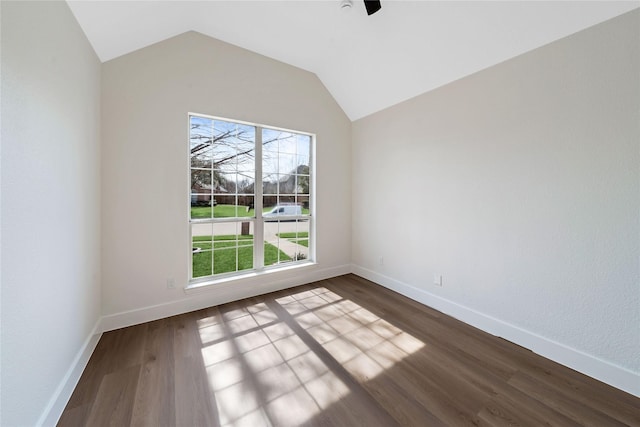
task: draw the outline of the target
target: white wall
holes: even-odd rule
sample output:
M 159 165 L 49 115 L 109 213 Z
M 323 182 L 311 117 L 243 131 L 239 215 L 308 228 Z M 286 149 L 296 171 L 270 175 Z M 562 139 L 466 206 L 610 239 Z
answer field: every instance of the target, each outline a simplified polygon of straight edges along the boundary
M 102 71 L 102 157 L 103 255 L 102 259 L 103 309 L 107 329 L 247 296 L 348 271 L 350 262 L 350 208 L 350 122 L 315 75 L 194 32 L 190 32 L 104 63 Z M 317 134 L 317 267 L 280 274 L 273 274 L 217 287 L 192 295 L 185 295 L 182 289 L 187 283 L 190 248 L 188 237 L 188 112 L 195 112 L 310 132 Z M 167 278 L 176 279 L 177 289 L 167 289 Z
M 66 401 L 64 386 L 73 385 L 73 370 L 92 337 L 92 332 L 100 316 L 100 193 L 99 128 L 100 64 L 65 2 L 2 2 L 1 33 L 2 93 L 1 107 L 2 125 L 1 194 L 2 314 L 1 396 L 3 426 L 22 426 L 55 422 Z
M 640 78 L 640 11 L 634 11 L 358 121 L 353 124 L 353 261 L 357 272 L 488 329 L 501 330 L 513 340 L 640 395 L 640 238 Z M 443 287 L 433 286 L 433 274 L 443 275 Z

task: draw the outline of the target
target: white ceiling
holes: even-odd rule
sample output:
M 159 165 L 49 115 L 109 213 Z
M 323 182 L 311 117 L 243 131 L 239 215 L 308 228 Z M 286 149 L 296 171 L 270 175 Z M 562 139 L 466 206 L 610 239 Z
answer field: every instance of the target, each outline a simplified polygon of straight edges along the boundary
M 68 0 L 70 7 L 101 60 L 106 61 L 184 32 L 193 30 L 315 73 L 352 120 L 360 118 L 628 11 L 640 7 L 640 1 L 414 1 L 382 0 L 382 9 L 374 15 L 367 17 L 362 0 L 355 0 L 352 9 L 340 9 L 340 0 L 308 1 L 130 1 Z

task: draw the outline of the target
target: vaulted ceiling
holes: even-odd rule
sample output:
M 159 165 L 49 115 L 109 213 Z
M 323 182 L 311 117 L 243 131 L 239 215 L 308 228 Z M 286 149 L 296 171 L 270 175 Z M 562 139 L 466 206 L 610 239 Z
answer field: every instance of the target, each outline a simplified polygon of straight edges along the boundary
M 195 31 L 315 73 L 321 80 L 352 121 L 360 118 L 631 10 L 640 7 L 639 1 L 417 1 L 382 0 L 382 10 L 367 17 L 362 0 L 354 0 L 351 9 L 340 7 L 340 0 L 300 1 L 117 1 L 69 0 L 68 4 L 101 60 L 106 61 L 187 31 Z

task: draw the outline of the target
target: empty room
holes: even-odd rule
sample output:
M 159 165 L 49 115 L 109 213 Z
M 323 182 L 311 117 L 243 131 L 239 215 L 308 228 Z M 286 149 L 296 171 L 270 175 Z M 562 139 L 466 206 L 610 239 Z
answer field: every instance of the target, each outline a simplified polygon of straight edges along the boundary
M 409 1 L 398 0 L 244 1 L 1 1 L 0 73 L 0 425 L 5 426 L 535 426 L 640 426 L 640 3 L 636 1 Z

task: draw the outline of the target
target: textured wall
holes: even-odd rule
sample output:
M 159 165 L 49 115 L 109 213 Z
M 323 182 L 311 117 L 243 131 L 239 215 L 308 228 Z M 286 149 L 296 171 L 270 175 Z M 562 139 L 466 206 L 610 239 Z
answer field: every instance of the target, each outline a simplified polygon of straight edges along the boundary
M 2 371 L 2 426 L 34 426 L 41 415 L 46 414 L 49 403 L 100 316 L 100 193 L 99 126 L 100 64 L 65 2 L 3 2 L 1 6 L 2 23 L 2 153 L 1 166 L 2 194 L 2 272 L 2 357 L 0 363 Z
M 353 123 L 353 264 L 443 298 L 629 371 L 640 372 L 640 265 L 640 121 L 639 11 L 634 11 Z M 443 287 L 433 286 L 433 274 L 443 275 Z

